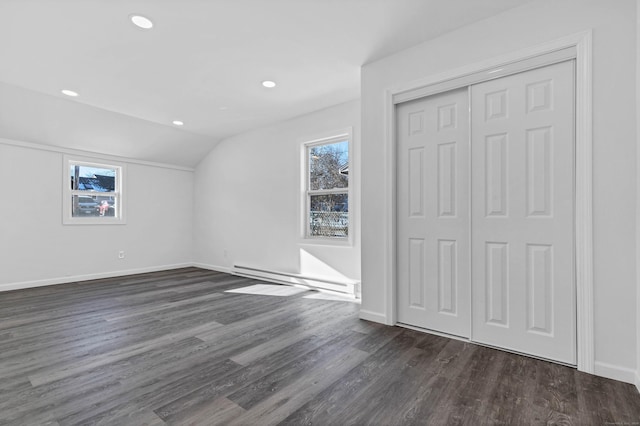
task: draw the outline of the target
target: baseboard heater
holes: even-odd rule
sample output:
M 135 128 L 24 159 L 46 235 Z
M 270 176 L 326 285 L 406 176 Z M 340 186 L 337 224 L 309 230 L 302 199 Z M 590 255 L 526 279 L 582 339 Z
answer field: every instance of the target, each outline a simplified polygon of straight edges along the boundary
M 347 294 L 359 298 L 360 282 L 346 278 L 343 280 L 330 279 L 322 277 L 315 277 L 298 274 L 275 271 L 239 265 L 234 265 L 231 271 L 232 274 L 245 277 L 263 280 L 280 284 L 293 285 L 302 285 L 314 289 L 327 290 Z

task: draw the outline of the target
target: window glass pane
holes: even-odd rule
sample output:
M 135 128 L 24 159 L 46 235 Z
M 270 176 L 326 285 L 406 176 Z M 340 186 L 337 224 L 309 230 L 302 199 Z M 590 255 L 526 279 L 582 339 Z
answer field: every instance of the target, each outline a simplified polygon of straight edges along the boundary
M 71 200 L 72 204 L 72 217 L 114 217 L 117 204 L 115 197 L 107 196 L 99 196 L 95 197 L 78 195 L 73 195 Z
M 97 196 L 95 200 L 99 203 L 98 206 L 98 215 L 105 217 L 114 217 L 117 205 L 117 199 L 112 196 Z
M 98 207 L 98 203 L 93 197 L 74 195 L 72 197 L 72 217 L 94 217 L 99 215 Z
M 345 141 L 309 147 L 308 151 L 309 155 L 309 190 L 318 190 L 340 188 L 348 188 L 348 168 L 349 164 L 348 141 Z
M 333 237 L 348 237 L 348 194 L 310 195 L 309 228 L 310 232 L 310 236 Z
M 116 169 L 92 167 L 86 165 L 72 164 L 70 167 L 71 189 L 104 192 L 115 192 L 115 185 Z

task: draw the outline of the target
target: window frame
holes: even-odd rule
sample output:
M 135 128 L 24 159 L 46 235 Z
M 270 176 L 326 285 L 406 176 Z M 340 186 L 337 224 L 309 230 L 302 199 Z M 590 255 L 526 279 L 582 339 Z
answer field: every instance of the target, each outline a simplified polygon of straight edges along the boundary
M 301 221 L 300 227 L 301 241 L 304 244 L 335 245 L 340 246 L 352 246 L 354 239 L 354 217 L 353 208 L 355 204 L 353 197 L 353 139 L 352 128 L 347 128 L 338 131 L 325 134 L 312 139 L 308 139 L 301 143 L 301 168 L 301 196 L 301 211 L 299 216 Z M 310 190 L 310 175 L 309 150 L 314 147 L 324 145 L 345 141 L 346 140 L 348 144 L 348 158 L 349 174 L 347 175 L 348 183 L 347 188 L 339 188 L 319 190 Z M 347 237 L 312 236 L 310 230 L 310 224 L 309 219 L 312 195 L 330 195 L 333 194 L 347 194 L 348 200 L 348 213 Z
M 118 162 L 96 158 L 71 155 L 63 155 L 63 170 L 62 183 L 63 187 L 62 196 L 62 218 L 63 225 L 117 225 L 126 224 L 125 215 L 125 208 L 126 204 L 124 186 L 126 171 L 126 164 Z M 114 191 L 108 193 L 97 191 L 88 190 L 72 189 L 70 183 L 70 168 L 76 165 L 115 170 Z M 114 216 L 105 216 L 73 217 L 72 204 L 70 201 L 74 195 L 91 197 L 103 195 L 108 194 L 116 199 L 115 206 L 115 212 Z

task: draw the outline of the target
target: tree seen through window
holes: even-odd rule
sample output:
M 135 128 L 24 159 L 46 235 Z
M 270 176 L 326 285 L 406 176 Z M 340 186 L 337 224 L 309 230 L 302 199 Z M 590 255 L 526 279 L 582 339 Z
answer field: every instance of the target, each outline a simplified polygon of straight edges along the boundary
M 344 238 L 348 236 L 349 220 L 348 216 L 349 206 L 348 202 L 349 172 L 349 140 L 341 140 L 340 141 L 309 146 L 307 150 L 308 154 L 308 180 L 307 199 L 309 227 L 307 236 L 314 237 L 329 237 Z

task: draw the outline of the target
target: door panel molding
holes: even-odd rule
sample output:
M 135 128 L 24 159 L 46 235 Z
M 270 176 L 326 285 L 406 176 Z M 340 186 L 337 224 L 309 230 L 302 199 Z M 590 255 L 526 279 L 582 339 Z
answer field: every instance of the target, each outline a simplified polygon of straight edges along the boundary
M 464 77 L 485 73 L 488 80 L 500 76 L 489 73 L 498 67 L 502 67 L 537 58 L 544 62 L 545 55 L 564 58 L 566 49 L 575 49 L 576 71 L 576 93 L 575 118 L 576 122 L 575 173 L 575 247 L 577 319 L 577 370 L 593 374 L 595 367 L 594 321 L 593 302 L 593 223 L 592 202 L 593 198 L 592 177 L 592 31 L 585 31 L 485 61 L 462 67 L 386 90 L 385 95 L 385 152 L 386 156 L 384 198 L 386 225 L 383 231 L 385 246 L 384 268 L 385 272 L 385 323 L 392 325 L 397 323 L 396 218 L 396 169 L 397 159 L 395 137 L 395 107 L 397 103 L 453 89 L 457 78 L 461 82 L 458 87 L 469 86 Z
M 570 365 L 577 365 L 576 347 L 575 220 L 575 116 L 575 59 L 471 85 L 471 168 L 472 224 L 471 228 L 473 309 L 472 341 L 553 360 Z M 509 106 L 508 119 L 488 120 L 486 96 L 499 90 L 504 91 Z M 544 87 L 555 87 L 544 96 L 536 96 L 536 102 L 531 102 L 528 89 L 544 80 Z M 493 246 L 499 241 L 506 243 L 503 250 Z M 486 302 L 480 299 L 487 292 Z M 547 208 L 553 202 L 554 210 Z
M 468 112 L 468 89 L 464 88 L 402 104 L 397 110 L 398 186 L 397 214 L 399 219 L 397 232 L 398 280 L 401 284 L 397 289 L 398 321 L 464 337 L 471 337 L 471 325 L 470 286 L 458 284 L 470 281 L 469 243 L 470 239 L 468 191 L 469 179 L 469 120 L 465 117 Z M 412 122 L 418 112 L 423 125 L 419 134 L 412 131 Z

